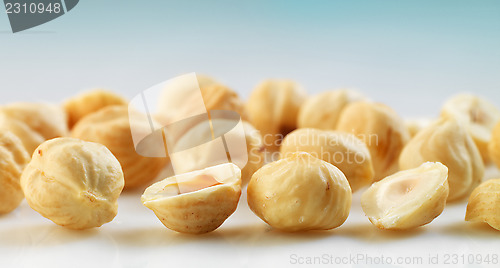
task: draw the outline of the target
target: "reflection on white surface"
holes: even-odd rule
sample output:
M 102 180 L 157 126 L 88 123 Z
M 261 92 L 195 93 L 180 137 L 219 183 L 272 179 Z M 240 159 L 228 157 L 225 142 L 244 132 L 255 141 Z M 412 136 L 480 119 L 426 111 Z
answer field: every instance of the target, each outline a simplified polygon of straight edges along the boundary
M 0 267 L 22 266 L 27 267 L 58 267 L 72 265 L 79 267 L 97 266 L 102 267 L 221 267 L 226 266 L 271 267 L 294 266 L 298 262 L 316 259 L 320 264 L 344 260 L 350 263 L 339 267 L 366 267 L 365 263 L 380 261 L 381 256 L 392 261 L 403 260 L 427 263 L 429 257 L 439 256 L 440 265 L 457 254 L 459 263 L 448 267 L 471 267 L 461 263 L 463 257 L 467 265 L 469 255 L 475 258 L 489 254 L 500 254 L 500 233 L 485 224 L 472 224 L 464 221 L 466 200 L 448 205 L 442 215 L 427 226 L 411 231 L 404 232 L 379 230 L 370 223 L 360 208 L 359 200 L 362 190 L 354 194 L 352 211 L 345 224 L 335 230 L 303 233 L 285 233 L 270 228 L 250 211 L 246 203 L 246 193 L 242 197 L 238 210 L 215 232 L 200 236 L 180 234 L 165 228 L 152 213 L 140 203 L 140 192 L 126 193 L 119 199 L 119 212 L 114 221 L 97 229 L 82 231 L 69 230 L 56 225 L 34 212 L 25 201 L 14 213 L 0 217 Z M 489 177 L 500 177 L 500 173 L 495 169 L 490 169 Z M 472 267 L 498 267 L 498 265 L 484 263 Z M 418 267 L 404 264 L 397 267 Z

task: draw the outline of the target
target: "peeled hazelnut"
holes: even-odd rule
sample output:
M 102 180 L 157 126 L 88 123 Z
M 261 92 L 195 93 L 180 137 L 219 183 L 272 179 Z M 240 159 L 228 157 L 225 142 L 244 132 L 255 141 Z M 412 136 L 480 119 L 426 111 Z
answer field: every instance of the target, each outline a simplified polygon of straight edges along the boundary
M 335 228 L 343 224 L 348 217 L 351 205 L 352 194 L 347 180 L 342 172 L 337 168 L 329 163 L 303 152 L 293 154 L 289 157 L 265 165 L 252 176 L 247 191 L 249 208 L 259 217 L 274 228 L 289 232 L 313 230 L 326 230 Z
M 446 118 L 451 117 L 463 122 L 476 145 L 485 163 L 489 163 L 490 159 L 488 151 L 488 144 L 492 138 L 491 133 L 496 123 L 500 121 L 500 111 L 492 103 L 485 99 L 472 94 L 459 94 L 446 101 L 441 110 L 441 116 Z
M 281 141 L 285 135 L 297 128 L 297 119 L 300 107 L 307 97 L 306 92 L 295 82 L 287 80 L 267 80 L 258 85 L 251 94 L 246 107 L 249 118 L 253 126 L 260 131 L 264 139 L 264 143 L 268 149 L 275 151 L 279 149 Z
M 45 138 L 39 133 L 35 131 L 22 121 L 18 120 L 19 119 L 12 118 L 0 112 L 0 129 L 3 131 L 9 131 L 15 134 L 21 141 L 24 147 L 30 156 L 39 145 L 45 141 Z
M 74 127 L 72 131 L 72 137 L 88 141 L 96 142 L 105 145 L 114 154 L 122 166 L 125 178 L 125 189 L 129 189 L 142 186 L 153 180 L 165 166 L 168 162 L 167 157 L 145 157 L 138 154 L 135 149 L 132 136 L 129 119 L 129 112 L 127 106 L 108 106 L 81 119 Z M 151 132 L 149 122 L 144 122 L 134 122 L 135 131 Z M 154 125 L 159 125 L 153 121 Z M 135 116 L 132 120 L 136 120 Z M 158 146 L 165 146 L 161 144 Z
M 465 219 L 466 221 L 479 222 L 485 222 L 495 229 L 500 230 L 500 179 L 491 179 L 493 180 L 488 180 L 480 184 L 477 188 L 473 190 L 469 198 Z
M 45 142 L 36 149 L 32 159 L 26 167 L 21 177 L 21 185 L 29 205 L 37 212 L 59 225 L 73 229 L 86 229 L 100 226 L 110 221 L 116 216 L 118 207 L 117 200 L 123 188 L 124 183 L 123 174 L 119 163 L 110 151 L 103 145 L 71 138 L 57 138 Z
M 18 207 L 24 197 L 20 184 L 20 179 L 22 171 L 29 160 L 29 156 L 20 139 L 11 132 L 4 130 L 0 130 L 0 189 L 0 214 L 9 213 Z
M 236 209 L 241 193 L 241 174 L 239 168 L 233 164 L 228 163 L 201 170 L 182 174 L 170 177 L 154 184 L 147 188 L 141 198 L 143 205 L 151 209 L 164 225 L 168 228 L 181 233 L 201 234 L 213 231 L 219 227 Z
M 298 128 L 314 128 L 326 130 L 332 130 L 336 129 L 338 120 L 343 109 L 351 102 L 366 100 L 366 97 L 354 90 L 344 89 L 339 90 L 334 90 L 321 93 L 311 97 L 304 102 L 300 108 L 298 116 Z
M 362 141 L 351 134 L 337 131 L 325 131 L 317 129 L 307 128 L 302 128 L 294 131 L 287 135 L 283 141 L 280 151 L 282 158 L 288 158 L 292 153 L 299 152 L 306 152 L 317 158 L 321 159 L 332 164 L 341 170 L 345 175 L 353 192 L 364 186 L 368 185 L 373 181 L 374 171 L 370 154 L 366 145 Z
M 426 162 L 440 162 L 447 166 L 449 170 L 449 174 L 448 181 L 450 190 L 449 191 L 448 201 L 452 201 L 460 199 L 466 196 L 479 184 L 483 177 L 484 173 L 484 165 L 478 150 L 471 137 L 462 123 L 454 119 L 446 119 L 442 118 L 427 128 L 421 131 L 414 137 L 410 141 L 406 146 L 400 156 L 399 161 L 400 168 L 403 170 L 417 167 Z
M 383 104 L 367 102 L 355 102 L 348 105 L 343 111 L 339 119 L 337 126 L 337 130 L 354 134 L 357 137 L 364 141 L 370 151 L 375 172 L 374 180 L 377 181 L 398 171 L 398 158 L 403 148 L 409 139 L 409 134 L 402 119 L 397 115 L 395 111 Z
M 492 138 L 489 145 L 489 150 L 490 156 L 494 163 L 500 168 L 500 121 L 499 121 L 493 131 Z
M 110 91 L 105 90 L 101 89 L 96 89 L 84 92 L 64 102 L 64 108 L 68 115 L 68 124 L 70 129 L 81 119 L 87 115 L 97 111 L 105 107 L 115 105 L 127 105 L 127 101 L 122 97 Z
M 418 227 L 429 223 L 435 218 L 441 214 L 445 206 L 449 191 L 447 180 L 448 172 L 448 168 L 440 163 L 433 163 L 429 162 L 423 164 L 417 168 L 398 172 L 375 183 L 361 196 L 361 203 L 363 210 L 375 226 L 382 229 L 393 229 L 400 230 Z

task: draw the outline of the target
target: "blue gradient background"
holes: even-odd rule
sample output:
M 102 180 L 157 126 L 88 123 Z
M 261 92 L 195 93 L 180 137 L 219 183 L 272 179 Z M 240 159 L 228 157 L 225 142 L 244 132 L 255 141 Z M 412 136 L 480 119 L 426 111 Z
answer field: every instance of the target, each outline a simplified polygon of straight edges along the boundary
M 182 73 L 195 71 L 212 75 L 235 89 L 246 98 L 258 82 L 266 78 L 292 78 L 298 81 L 312 94 L 323 90 L 341 87 L 356 87 L 375 100 L 387 103 L 405 116 L 436 115 L 442 102 L 453 93 L 468 91 L 485 96 L 500 106 L 500 1 L 253 1 L 249 2 L 223 1 L 102 1 L 82 0 L 72 11 L 58 19 L 27 31 L 16 34 L 11 33 L 5 9 L 0 8 L 0 103 L 22 100 L 43 100 L 60 101 L 84 89 L 95 87 L 106 87 L 131 97 L 152 85 Z

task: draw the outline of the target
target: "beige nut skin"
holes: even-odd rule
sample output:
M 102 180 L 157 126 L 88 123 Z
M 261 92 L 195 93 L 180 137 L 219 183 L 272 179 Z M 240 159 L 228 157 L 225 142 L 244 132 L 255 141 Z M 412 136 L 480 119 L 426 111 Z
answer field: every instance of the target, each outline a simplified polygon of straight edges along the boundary
M 151 209 L 162 223 L 168 228 L 178 232 L 192 234 L 203 234 L 216 230 L 236 209 L 241 193 L 241 172 L 238 167 L 231 163 L 227 163 L 192 172 L 182 174 L 168 178 L 154 184 L 147 188 L 141 198 L 143 205 Z M 207 177 L 215 182 L 206 184 L 202 181 Z M 201 181 L 195 180 L 201 176 Z
M 29 156 L 20 139 L 11 132 L 4 130 L 0 130 L 0 189 L 0 215 L 8 213 L 18 207 L 24 197 L 20 184 L 20 179 L 22 171 L 29 160 Z
M 341 89 L 337 90 L 326 91 L 311 97 L 304 102 L 300 108 L 298 116 L 298 128 L 314 128 L 326 130 L 332 130 L 336 129 L 337 123 L 341 113 L 346 106 L 350 103 L 357 101 L 367 100 L 367 98 L 357 91 L 348 89 Z
M 461 93 L 452 97 L 445 102 L 441 110 L 441 116 L 447 118 L 453 118 L 461 121 L 464 125 L 474 141 L 480 152 L 484 162 L 487 164 L 491 162 L 490 156 L 488 150 L 488 144 L 492 137 L 492 131 L 496 123 L 500 121 L 500 110 L 494 105 L 486 99 L 476 95 L 467 93 Z
M 121 164 L 125 178 L 125 189 L 130 189 L 143 186 L 154 179 L 165 166 L 168 162 L 168 158 L 152 157 L 145 157 L 138 154 L 135 149 L 132 137 L 127 106 L 109 106 L 87 116 L 78 122 L 73 129 L 71 133 L 72 137 L 105 145 L 115 156 Z M 135 126 L 143 128 L 144 133 L 150 132 L 150 128 L 148 122 L 138 122 Z M 144 118 L 139 116 L 137 120 Z M 141 131 L 137 129 L 133 131 Z
M 398 172 L 375 183 L 362 195 L 361 200 L 362 207 L 372 224 L 381 229 L 396 230 L 402 230 L 415 228 L 429 223 L 443 212 L 449 192 L 449 187 L 447 181 L 448 171 L 447 167 L 440 163 L 433 163 L 429 162 L 423 164 L 417 168 Z
M 27 124 L 22 121 L 10 117 L 4 114 L 0 113 L 0 129 L 3 131 L 9 131 L 15 134 L 21 141 L 28 154 L 31 155 L 38 146 L 45 141 L 45 138 L 37 132 L 30 128 Z
M 473 222 L 484 222 L 488 224 L 495 229 L 500 231 L 500 179 L 492 179 L 484 182 L 480 184 L 477 188 L 473 190 L 469 198 L 466 213 L 465 220 Z
M 343 111 L 339 119 L 336 130 L 351 133 L 365 142 L 369 149 L 372 159 L 375 172 L 374 180 L 377 181 L 398 171 L 398 158 L 403 148 L 409 139 L 409 134 L 402 119 L 397 115 L 395 111 L 383 104 L 368 102 L 354 102 L 346 107 Z
M 259 217 L 274 228 L 289 232 L 316 230 L 327 230 L 335 228 L 343 224 L 348 217 L 351 205 L 352 195 L 349 184 L 343 173 L 337 168 L 329 163 L 314 157 L 305 152 L 293 153 L 290 157 L 265 165 L 253 175 L 247 189 L 247 198 L 250 209 Z
M 221 84 L 215 83 L 201 87 L 200 88 L 201 92 L 205 106 L 208 111 L 215 110 L 229 110 L 237 112 L 244 121 L 248 119 L 246 112 L 244 103 L 236 92 L 229 88 Z
M 64 110 L 60 107 L 56 105 L 43 103 L 13 103 L 0 108 L 1 112 L 12 118 L 25 122 L 28 126 L 47 140 L 52 138 L 68 136 L 69 131 L 66 124 L 67 116 Z
M 8 117 L 11 121 L 9 124 L 16 129 L 11 129 L 23 142 L 26 146 L 27 150 L 31 154 L 38 145 L 43 141 L 58 137 L 64 137 L 69 135 L 69 131 L 67 125 L 67 116 L 64 110 L 60 107 L 56 105 L 45 103 L 28 103 L 23 102 L 19 103 L 14 103 L 0 107 L 0 113 Z
M 284 140 L 280 149 L 281 154 L 281 158 L 285 158 L 296 152 L 306 152 L 316 157 L 332 164 L 341 170 L 345 175 L 350 185 L 352 191 L 354 192 L 364 186 L 368 185 L 372 182 L 374 174 L 374 170 L 369 150 L 366 145 L 362 141 L 351 134 L 337 131 L 327 131 L 310 128 L 302 128 L 294 131 L 287 135 Z
M 29 205 L 37 212 L 59 225 L 72 229 L 86 229 L 100 226 L 110 221 L 116 216 L 118 207 L 117 200 L 124 186 L 123 173 L 119 163 L 110 151 L 103 145 L 71 138 L 57 138 L 42 143 L 35 151 L 31 160 L 23 172 L 21 178 L 21 185 Z
M 500 167 L 500 120 L 495 127 L 493 131 L 492 138 L 489 145 L 489 151 L 491 159 L 497 166 L 499 169 Z
M 282 139 L 285 135 L 297 128 L 297 119 L 300 107 L 303 104 L 307 97 L 305 90 L 295 82 L 288 80 L 266 80 L 258 85 L 251 94 L 246 106 L 249 119 L 253 126 L 260 131 L 264 139 L 264 143 L 267 149 L 274 151 L 278 150 Z
M 449 191 L 448 201 L 452 201 L 459 200 L 465 197 L 480 183 L 483 178 L 484 172 L 484 164 L 477 148 L 465 127 L 462 123 L 452 118 L 448 119 L 442 118 L 427 128 L 419 132 L 406 146 L 400 156 L 399 161 L 400 168 L 403 170 L 415 168 L 426 162 L 440 162 L 447 166 L 449 170 L 449 174 L 448 181 L 450 190 Z
M 63 105 L 66 112 L 68 116 L 68 124 L 70 129 L 81 119 L 87 115 L 97 111 L 108 106 L 119 105 L 127 105 L 128 103 L 126 99 L 110 91 L 102 89 L 95 89 L 83 92 L 65 101 Z

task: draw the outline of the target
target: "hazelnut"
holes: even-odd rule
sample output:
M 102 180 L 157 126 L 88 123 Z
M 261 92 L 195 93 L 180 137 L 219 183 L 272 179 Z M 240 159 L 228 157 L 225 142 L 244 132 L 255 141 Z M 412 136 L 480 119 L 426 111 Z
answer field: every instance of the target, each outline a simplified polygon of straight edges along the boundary
M 0 214 L 9 213 L 18 207 L 24 197 L 20 184 L 20 179 L 22 171 L 29 160 L 29 156 L 20 139 L 11 132 L 4 130 L 0 130 L 0 186 Z
M 492 179 L 486 181 L 482 183 L 476 188 L 472 192 L 469 198 L 466 213 L 465 220 L 475 222 L 485 222 L 495 229 L 500 231 L 500 179 Z
M 488 145 L 491 139 L 491 133 L 496 123 L 500 121 L 500 111 L 492 103 L 485 99 L 472 94 L 458 94 L 445 102 L 441 111 L 441 116 L 447 118 L 451 117 L 456 119 L 462 121 L 472 138 L 480 152 L 482 158 L 485 163 L 489 163 L 491 161 L 489 156 Z
M 427 162 L 416 168 L 398 172 L 375 183 L 361 196 L 361 203 L 363 210 L 375 226 L 382 229 L 394 229 L 398 230 L 414 228 L 430 223 L 435 218 L 441 214 L 445 206 L 449 191 L 447 180 L 448 172 L 447 167 L 440 163 L 435 163 Z
M 124 183 L 123 174 L 119 163 L 110 151 L 103 145 L 71 138 L 57 138 L 42 143 L 35 151 L 31 160 L 23 172 L 21 178 L 21 185 L 29 205 L 37 212 L 59 225 L 73 229 L 86 229 L 100 226 L 112 220 L 117 214 L 117 200 L 123 188 Z
M 306 99 L 306 92 L 295 82 L 288 80 L 268 80 L 261 83 L 255 88 L 251 94 L 246 107 L 249 119 L 253 126 L 260 131 L 263 136 L 264 143 L 267 148 L 273 151 L 278 151 L 282 138 L 297 127 L 297 119 L 300 107 Z
M 283 141 L 280 151 L 281 153 L 281 158 L 285 158 L 296 152 L 306 152 L 316 157 L 332 164 L 338 168 L 343 172 L 347 179 L 353 192 L 364 186 L 371 184 L 374 175 L 374 171 L 370 154 L 368 148 L 362 141 L 351 134 L 337 131 L 325 131 L 317 129 L 307 128 L 303 128 L 294 131 L 287 135 Z
M 326 230 L 335 228 L 343 224 L 348 217 L 351 205 L 352 194 L 347 180 L 344 175 L 339 169 L 327 162 L 314 157 L 304 151 L 293 154 L 289 157 L 265 165 L 253 175 L 248 186 L 247 192 L 248 203 L 251 210 L 259 217 L 274 228 L 289 232 L 313 230 Z
M 110 91 L 105 90 L 101 89 L 95 89 L 89 91 L 83 92 L 78 95 L 71 98 L 64 102 L 64 108 L 68 115 L 68 124 L 70 129 L 81 119 L 86 116 L 103 108 L 108 106 L 119 105 L 126 105 L 128 104 L 127 100 L 120 96 Z
M 168 162 L 168 158 L 164 157 L 145 157 L 138 154 L 135 149 L 129 119 L 129 112 L 127 106 L 108 106 L 81 119 L 74 127 L 72 131 L 72 137 L 105 145 L 115 156 L 122 166 L 125 178 L 125 190 L 142 186 L 156 178 L 160 171 L 165 167 Z M 135 132 L 141 132 L 148 133 L 151 131 L 149 122 L 134 122 Z M 144 117 L 139 116 L 130 118 L 132 120 L 139 120 Z M 158 125 L 154 120 L 153 124 Z
M 417 167 L 426 162 L 440 162 L 447 166 L 449 170 L 449 175 L 448 179 L 449 187 L 449 192 L 448 201 L 452 201 L 460 199 L 466 196 L 479 184 L 483 177 L 484 173 L 484 165 L 478 150 L 471 137 L 462 123 L 452 118 L 448 119 L 442 118 L 417 134 L 405 147 L 399 158 L 400 169 L 404 170 Z
M 298 116 L 298 128 L 314 128 L 326 130 L 332 130 L 336 129 L 338 120 L 343 109 L 350 103 L 368 99 L 360 93 L 354 90 L 344 89 L 340 90 L 333 90 L 324 92 L 311 97 L 304 102 L 300 108 Z
M 182 174 L 170 177 L 154 184 L 147 188 L 141 198 L 143 205 L 151 209 L 164 225 L 168 228 L 181 233 L 201 234 L 213 231 L 219 227 L 236 209 L 241 193 L 241 175 L 240 170 L 235 164 L 227 163 L 192 172 Z
M 375 172 L 374 180 L 377 181 L 398 171 L 398 158 L 404 146 L 409 141 L 409 134 L 402 119 L 397 115 L 395 111 L 383 104 L 368 102 L 355 102 L 348 105 L 343 111 L 339 119 L 337 126 L 337 130 L 354 134 L 357 137 L 364 141 L 370 151 Z

